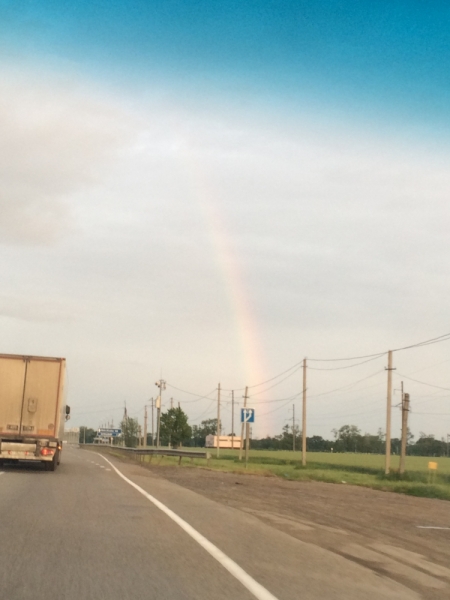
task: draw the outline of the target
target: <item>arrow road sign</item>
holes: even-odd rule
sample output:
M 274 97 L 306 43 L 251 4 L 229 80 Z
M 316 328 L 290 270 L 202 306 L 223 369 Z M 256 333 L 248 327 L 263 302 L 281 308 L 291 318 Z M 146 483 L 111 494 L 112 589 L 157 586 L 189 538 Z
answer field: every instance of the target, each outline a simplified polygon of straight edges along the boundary
M 241 408 L 241 423 L 254 423 L 255 421 L 255 409 L 253 408 Z

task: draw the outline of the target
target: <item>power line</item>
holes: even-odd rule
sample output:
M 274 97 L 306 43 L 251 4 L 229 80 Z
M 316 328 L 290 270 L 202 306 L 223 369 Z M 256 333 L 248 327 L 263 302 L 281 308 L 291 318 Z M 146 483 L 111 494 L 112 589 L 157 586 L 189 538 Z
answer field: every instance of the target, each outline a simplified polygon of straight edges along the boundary
M 350 368 L 355 367 L 370 361 L 372 359 L 374 360 L 387 354 L 387 351 L 366 355 L 337 358 L 328 358 L 324 359 L 312 358 L 308 358 L 308 362 L 342 362 L 354 360 L 363 360 L 363 362 L 343 367 L 335 368 Z M 406 346 L 394 349 L 392 352 L 398 352 L 413 348 L 442 342 L 450 340 L 450 333 L 448 333 L 443 335 Z M 261 386 L 272 381 L 297 368 L 301 367 L 303 361 L 299 361 L 284 371 L 265 381 L 247 387 L 250 389 Z M 232 388 L 236 391 L 241 391 L 246 388 Z M 314 370 L 334 370 L 332 369 L 326 369 L 314 368 Z M 222 391 L 232 391 L 232 389 L 225 389 Z M 313 369 L 313 367 L 308 367 L 309 369 Z M 294 371 L 289 377 L 295 373 Z M 370 359 L 366 361 L 363 359 Z
M 448 333 L 441 336 L 427 340 L 414 344 L 395 349 L 392 351 L 395 352 L 401 351 L 417 347 L 424 346 L 449 340 L 450 338 L 450 333 Z
M 198 416 L 193 419 L 193 421 L 197 421 L 202 418 L 205 414 L 211 410 L 213 402 L 214 404 L 215 402 L 215 400 L 211 400 L 211 401 L 207 409 Z
M 432 384 L 427 383 L 419 380 L 417 380 L 405 375 L 403 375 L 397 372 L 396 375 L 402 377 L 420 384 L 435 388 L 446 391 L 450 391 L 450 388 L 448 388 Z
M 277 379 L 290 371 L 291 371 L 297 367 L 301 366 L 302 362 L 302 361 L 299 362 L 292 366 L 288 369 L 269 379 L 254 385 L 248 386 L 247 385 L 248 389 L 255 388 L 270 382 L 276 379 Z M 241 388 L 225 389 L 224 387 L 223 391 L 241 391 L 245 390 L 245 387 Z M 286 379 L 295 373 L 290 374 Z M 257 393 L 261 393 L 263 392 L 259 392 Z M 267 388 L 270 389 L 272 388 Z
M 392 352 L 397 352 L 413 348 L 442 342 L 450 340 L 450 333 L 448 333 L 443 335 L 413 344 L 406 346 L 397 348 L 392 350 Z M 308 361 L 321 362 L 330 362 L 341 361 L 356 360 L 370 358 L 374 358 L 386 354 L 386 352 L 379 352 L 381 353 L 366 355 L 349 357 L 345 358 L 336 358 L 324 359 L 308 358 Z
M 258 392 L 253 393 L 252 396 L 253 397 L 256 395 L 263 393 L 279 385 L 288 379 L 298 371 L 300 370 L 302 365 L 300 364 L 298 368 L 283 379 L 265 389 Z M 254 387 L 256 386 L 251 386 Z
M 379 352 L 379 353 L 367 355 L 358 356 L 342 358 L 319 359 L 313 358 L 308 358 L 308 362 L 334 362 L 343 361 L 356 360 L 370 358 L 377 358 L 382 356 L 386 354 L 386 352 Z
M 378 371 L 374 373 L 347 385 L 325 392 L 318 394 L 310 396 L 308 397 L 310 398 L 316 398 L 329 394 L 346 389 L 353 386 L 378 374 L 383 373 L 383 371 Z
M 267 413 L 261 413 L 259 416 L 258 414 L 258 418 L 274 412 L 278 410 L 280 410 L 286 406 L 290 403 L 292 399 L 289 399 L 286 403 L 281 406 L 275 408 L 275 409 L 265 412 Z
M 180 392 L 182 392 L 191 395 L 197 396 L 199 397 L 195 400 L 190 401 L 192 402 L 207 398 L 209 399 L 209 397 L 212 393 L 216 391 L 217 388 L 215 388 L 210 392 L 206 395 L 202 395 L 197 393 L 195 393 L 181 389 L 171 384 L 166 382 L 166 385 Z M 185 400 L 184 400 L 184 402 L 190 402 Z
M 310 370 L 323 371 L 330 371 L 346 369 L 354 367 L 371 362 L 387 354 L 383 352 L 383 354 L 370 358 L 361 362 L 339 367 L 326 368 L 308 367 Z

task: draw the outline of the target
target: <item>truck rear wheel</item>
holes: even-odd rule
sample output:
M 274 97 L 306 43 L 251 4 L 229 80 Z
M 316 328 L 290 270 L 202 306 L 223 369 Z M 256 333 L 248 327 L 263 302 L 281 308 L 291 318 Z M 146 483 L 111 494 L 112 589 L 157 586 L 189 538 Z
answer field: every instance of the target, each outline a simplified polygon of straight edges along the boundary
M 57 467 L 58 463 L 58 457 L 56 454 L 51 461 L 46 461 L 44 462 L 45 468 L 45 470 L 50 471 L 55 471 Z

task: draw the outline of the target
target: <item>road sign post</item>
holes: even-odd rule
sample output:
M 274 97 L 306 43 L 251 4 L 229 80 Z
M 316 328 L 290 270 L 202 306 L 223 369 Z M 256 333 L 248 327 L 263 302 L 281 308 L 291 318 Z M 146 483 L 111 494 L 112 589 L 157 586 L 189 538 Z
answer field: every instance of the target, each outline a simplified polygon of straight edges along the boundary
M 245 459 L 245 467 L 247 468 L 248 463 L 249 451 L 249 439 L 250 423 L 255 423 L 255 409 L 246 407 L 241 409 L 241 423 L 246 425 L 246 436 Z

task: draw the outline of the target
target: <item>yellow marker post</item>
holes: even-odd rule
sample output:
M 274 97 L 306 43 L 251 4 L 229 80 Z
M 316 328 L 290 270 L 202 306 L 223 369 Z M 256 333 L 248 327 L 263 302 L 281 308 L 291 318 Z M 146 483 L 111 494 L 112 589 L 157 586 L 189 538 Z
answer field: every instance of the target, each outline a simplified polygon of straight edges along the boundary
M 436 476 L 436 472 L 438 468 L 438 463 L 433 461 L 429 461 L 431 462 L 428 462 L 428 483 L 432 482 L 434 483 Z

